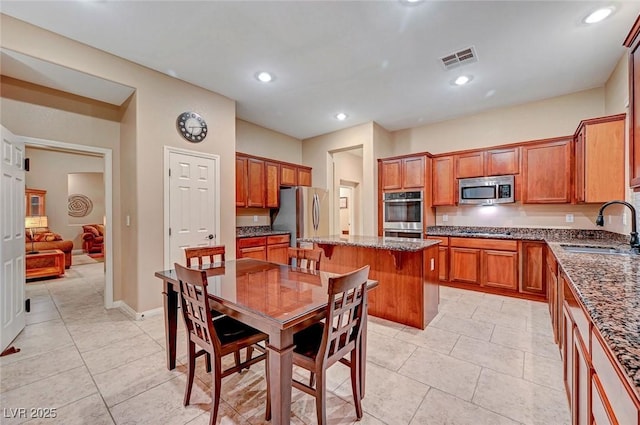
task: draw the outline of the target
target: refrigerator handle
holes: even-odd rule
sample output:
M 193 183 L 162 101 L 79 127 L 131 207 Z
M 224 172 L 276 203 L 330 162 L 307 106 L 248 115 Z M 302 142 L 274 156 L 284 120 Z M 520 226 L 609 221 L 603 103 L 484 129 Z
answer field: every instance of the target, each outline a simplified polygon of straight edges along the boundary
M 312 208 L 312 216 L 314 232 L 317 235 L 318 228 L 319 226 L 320 215 L 319 196 L 316 194 L 313 195 Z

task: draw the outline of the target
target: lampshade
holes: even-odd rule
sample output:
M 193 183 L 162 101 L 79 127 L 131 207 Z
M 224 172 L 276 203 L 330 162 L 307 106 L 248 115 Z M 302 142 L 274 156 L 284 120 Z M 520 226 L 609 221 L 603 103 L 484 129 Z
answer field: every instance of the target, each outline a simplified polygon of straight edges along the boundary
M 26 217 L 25 218 L 25 228 L 31 229 L 38 228 L 44 228 L 48 227 L 48 220 L 47 216 L 28 216 Z

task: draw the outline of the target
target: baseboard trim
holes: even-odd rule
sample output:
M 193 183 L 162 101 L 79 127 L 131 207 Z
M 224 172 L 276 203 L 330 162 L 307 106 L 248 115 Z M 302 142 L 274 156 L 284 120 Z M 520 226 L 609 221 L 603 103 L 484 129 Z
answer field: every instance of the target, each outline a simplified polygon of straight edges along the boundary
M 163 314 L 163 307 L 158 308 L 141 312 L 137 312 L 122 300 L 117 300 L 119 301 L 114 301 L 113 306 L 114 308 L 118 308 L 129 317 L 137 321 L 143 320 L 146 318 L 155 316 Z
M 71 253 L 73 255 L 78 255 L 85 254 L 84 250 L 80 249 L 73 249 Z

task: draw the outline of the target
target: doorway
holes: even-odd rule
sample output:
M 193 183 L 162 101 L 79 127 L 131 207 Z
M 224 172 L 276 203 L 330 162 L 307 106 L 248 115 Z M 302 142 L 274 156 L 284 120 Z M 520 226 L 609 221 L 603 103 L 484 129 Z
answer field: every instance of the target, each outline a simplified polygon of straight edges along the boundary
M 112 181 L 113 177 L 112 160 L 112 150 L 108 148 L 104 148 L 49 140 L 24 137 L 25 145 L 28 148 L 37 148 L 92 156 L 100 158 L 103 164 L 104 182 L 104 223 L 105 227 L 104 242 L 105 278 L 104 301 L 104 307 L 108 309 L 116 306 L 113 299 L 113 277 L 114 273 L 113 268 L 113 229 L 113 192 Z M 65 185 L 65 193 L 67 190 L 67 185 Z
M 363 223 L 361 205 L 361 191 L 363 176 L 363 151 L 362 146 L 356 146 L 338 151 L 330 152 L 333 167 L 332 174 L 333 179 L 332 184 L 332 219 L 331 234 L 336 234 L 363 235 Z

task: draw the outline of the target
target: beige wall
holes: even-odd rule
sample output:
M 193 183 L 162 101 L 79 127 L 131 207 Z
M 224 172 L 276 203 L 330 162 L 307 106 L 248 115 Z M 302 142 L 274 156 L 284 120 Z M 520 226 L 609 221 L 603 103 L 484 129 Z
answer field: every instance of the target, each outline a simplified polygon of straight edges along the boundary
M 123 292 L 117 292 L 136 312 L 162 307 L 160 283 L 153 273 L 164 268 L 163 189 L 163 146 L 169 146 L 220 155 L 220 181 L 221 243 L 227 245 L 229 253 L 235 252 L 235 131 L 235 102 L 225 97 L 167 76 L 6 16 L 0 14 L 0 42 L 2 47 L 128 86 L 136 89 L 135 101 L 126 110 L 127 127 L 121 134 L 129 152 L 135 154 L 133 159 L 127 159 L 126 181 L 121 182 L 131 190 L 123 207 L 130 214 L 132 225 L 126 229 L 128 244 L 120 242 L 115 247 L 127 261 L 115 265 L 127 279 L 121 283 Z M 97 130 L 91 127 L 80 133 L 66 126 L 59 131 L 50 131 L 47 125 L 37 125 L 16 129 L 10 117 L 5 116 L 3 109 L 2 122 L 16 134 L 91 145 L 90 135 Z M 208 121 L 210 132 L 204 142 L 195 145 L 187 142 L 176 132 L 175 121 L 180 112 L 196 110 Z M 113 225 L 121 227 L 121 212 L 117 211 L 119 221 Z M 115 177 L 120 185 L 120 169 Z M 37 136 L 34 127 L 41 129 Z M 114 151 L 114 156 L 121 154 Z
M 271 226 L 270 209 L 260 208 L 236 208 L 236 226 L 240 227 L 249 226 Z
M 236 151 L 262 157 L 298 164 L 302 163 L 302 147 L 301 140 L 283 134 L 254 124 L 237 118 L 236 123 Z
M 92 221 L 81 222 L 87 224 L 96 222 L 101 223 L 104 212 L 104 184 L 102 180 L 103 161 L 101 157 L 91 156 L 67 152 L 63 152 L 27 147 L 25 156 L 30 159 L 30 171 L 26 173 L 26 187 L 46 190 L 46 213 L 50 230 L 58 233 L 66 240 L 72 240 L 74 244 L 74 250 L 82 250 L 82 241 L 81 237 L 82 231 L 81 223 L 75 222 L 82 219 L 71 218 L 68 214 L 68 178 L 71 173 L 89 173 L 99 176 L 100 184 L 95 188 L 90 188 L 90 194 L 86 190 L 81 193 L 88 195 L 94 203 L 94 211 L 89 217 Z M 95 219 L 99 216 L 99 222 Z
M 374 178 L 374 160 L 373 131 L 374 124 L 371 122 L 342 130 L 303 140 L 302 145 L 302 154 L 303 164 L 313 167 L 312 176 L 314 186 L 329 189 L 330 203 L 329 207 L 331 211 L 336 211 L 337 194 L 334 189 L 332 176 L 333 164 L 332 154 L 358 147 L 363 147 L 363 179 L 361 196 L 363 200 L 362 207 L 365 211 L 376 205 L 377 182 Z M 365 235 L 377 235 L 377 216 L 373 214 L 363 214 L 362 233 Z M 331 213 L 330 229 L 336 229 L 336 215 Z
M 628 87 L 629 83 L 628 74 L 628 54 L 625 52 L 620 59 L 605 85 L 605 114 L 610 115 L 622 113 L 627 113 L 627 106 L 629 99 L 629 92 Z
M 80 217 L 68 215 L 68 224 L 77 228 L 85 224 L 104 224 L 106 215 L 105 210 L 104 172 L 73 172 L 68 174 L 68 195 L 85 195 L 91 202 L 91 210 L 87 214 Z M 82 239 L 79 237 L 74 242 L 76 248 L 82 248 Z M 104 168 L 102 158 L 99 158 L 100 169 Z
M 581 120 L 604 115 L 604 88 L 597 88 L 567 95 L 511 107 L 492 110 L 466 117 L 400 131 L 393 133 L 395 155 L 427 151 L 433 154 L 511 143 L 570 135 L 574 133 Z

